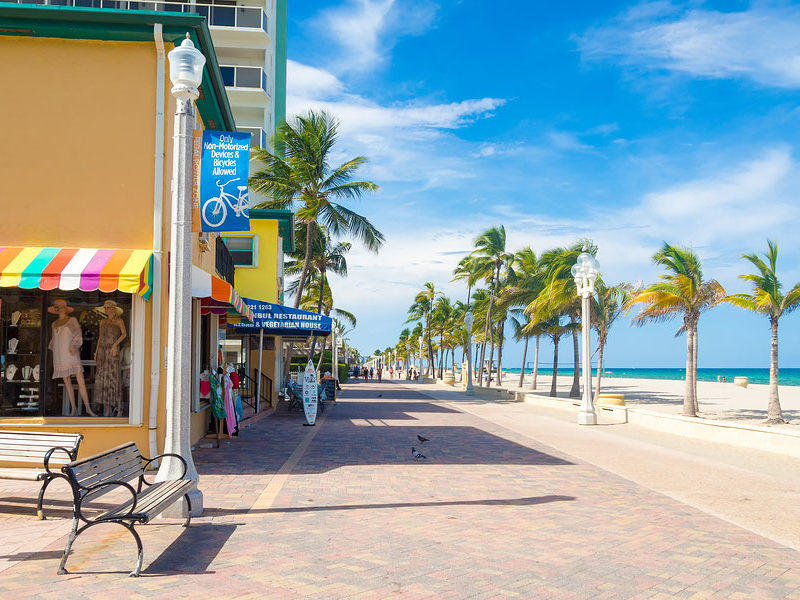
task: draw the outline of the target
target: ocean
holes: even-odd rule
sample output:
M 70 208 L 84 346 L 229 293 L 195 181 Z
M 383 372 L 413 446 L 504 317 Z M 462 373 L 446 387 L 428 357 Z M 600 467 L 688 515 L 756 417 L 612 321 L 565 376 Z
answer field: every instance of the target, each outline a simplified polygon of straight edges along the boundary
M 735 376 L 743 376 L 748 377 L 749 383 L 760 384 L 769 384 L 769 368 L 698 368 L 698 381 L 717 381 L 718 376 L 725 377 L 727 382 L 732 382 Z M 604 377 L 677 380 L 685 380 L 685 369 L 681 368 L 604 368 Z M 779 385 L 800 386 L 800 368 L 784 368 L 779 370 Z M 571 364 L 567 367 L 559 367 L 559 375 L 570 375 L 572 368 Z M 553 369 L 539 367 L 539 373 L 543 375 L 551 375 Z M 502 369 L 510 374 L 521 372 L 519 368 Z M 530 368 L 526 368 L 526 374 L 530 375 Z M 593 369 L 593 375 L 596 375 L 596 369 Z

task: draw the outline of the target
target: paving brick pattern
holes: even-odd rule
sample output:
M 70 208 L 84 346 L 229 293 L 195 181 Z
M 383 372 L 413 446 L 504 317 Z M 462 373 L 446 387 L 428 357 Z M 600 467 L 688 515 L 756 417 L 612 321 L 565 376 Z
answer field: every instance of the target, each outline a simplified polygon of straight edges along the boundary
M 38 523 L 24 511 L 35 502 L 35 486 L 0 481 L 0 578 L 0 597 L 71 598 L 185 597 L 309 599 L 376 598 L 733 599 L 800 598 L 800 554 L 782 546 L 559 452 L 527 437 L 458 410 L 456 404 L 437 402 L 398 383 L 352 383 L 315 429 L 300 427 L 301 416 L 280 411 L 244 430 L 238 440 L 195 452 L 207 512 L 186 531 L 170 519 L 139 527 L 145 548 L 145 568 L 139 580 L 126 577 L 136 558 L 132 539 L 122 527 L 111 525 L 93 528 L 77 540 L 67 576 L 54 575 L 64 542 L 64 518 Z M 412 444 L 427 455 L 426 461 L 411 457 Z M 420 446 L 417 433 L 432 440 Z

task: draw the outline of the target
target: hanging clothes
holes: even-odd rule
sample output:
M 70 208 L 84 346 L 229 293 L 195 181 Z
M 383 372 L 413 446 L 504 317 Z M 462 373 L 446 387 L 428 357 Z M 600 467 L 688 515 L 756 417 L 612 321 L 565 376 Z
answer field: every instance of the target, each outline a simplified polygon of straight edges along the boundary
M 233 392 L 233 384 L 229 372 L 226 372 L 223 378 L 223 384 L 224 402 L 225 416 L 228 434 L 233 435 L 238 434 L 238 430 L 234 405 Z
M 223 392 L 221 382 L 217 375 L 210 372 L 209 377 L 212 413 L 217 420 L 224 420 L 226 416 L 223 397 Z

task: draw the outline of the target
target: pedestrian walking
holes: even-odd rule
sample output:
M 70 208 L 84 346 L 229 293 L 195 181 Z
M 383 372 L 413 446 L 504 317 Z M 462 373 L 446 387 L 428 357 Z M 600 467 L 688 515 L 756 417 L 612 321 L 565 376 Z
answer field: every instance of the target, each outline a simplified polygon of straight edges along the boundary
M 374 376 L 374 368 L 372 367 L 370 367 L 369 372 L 369 377 L 371 380 Z
M 383 368 L 379 367 L 377 369 L 377 378 L 380 383 L 382 379 L 382 369 Z
M 364 367 L 362 372 L 363 372 L 364 381 L 367 381 L 368 379 L 369 372 L 367 368 L 365 367 Z

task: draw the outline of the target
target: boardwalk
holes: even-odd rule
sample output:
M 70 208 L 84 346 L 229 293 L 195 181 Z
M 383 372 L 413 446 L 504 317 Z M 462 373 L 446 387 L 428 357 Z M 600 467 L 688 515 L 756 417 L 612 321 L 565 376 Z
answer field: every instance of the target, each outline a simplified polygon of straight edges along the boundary
M 5 551 L 0 559 L 0 597 L 71 598 L 147 597 L 286 598 L 557 598 L 570 599 L 665 598 L 800 598 L 800 553 L 578 459 L 519 430 L 514 431 L 459 407 L 459 402 L 434 400 L 413 387 L 388 382 L 349 384 L 338 404 L 313 428 L 300 427 L 300 416 L 279 412 L 245 429 L 240 438 L 221 447 L 196 451 L 207 512 L 187 530 L 166 519 L 140 528 L 145 547 L 145 567 L 141 579 L 126 578 L 136 555 L 128 533 L 118 526 L 97 527 L 78 538 L 67 576 L 55 576 L 66 524 L 64 506 L 53 509 L 54 518 L 41 524 L 31 518 L 35 486 L 16 482 L 0 482 L 0 540 Z M 412 444 L 429 458 L 417 460 L 411 456 Z M 55 486 L 51 498 L 66 498 L 65 488 Z M 431 440 L 420 448 L 418 433 Z

